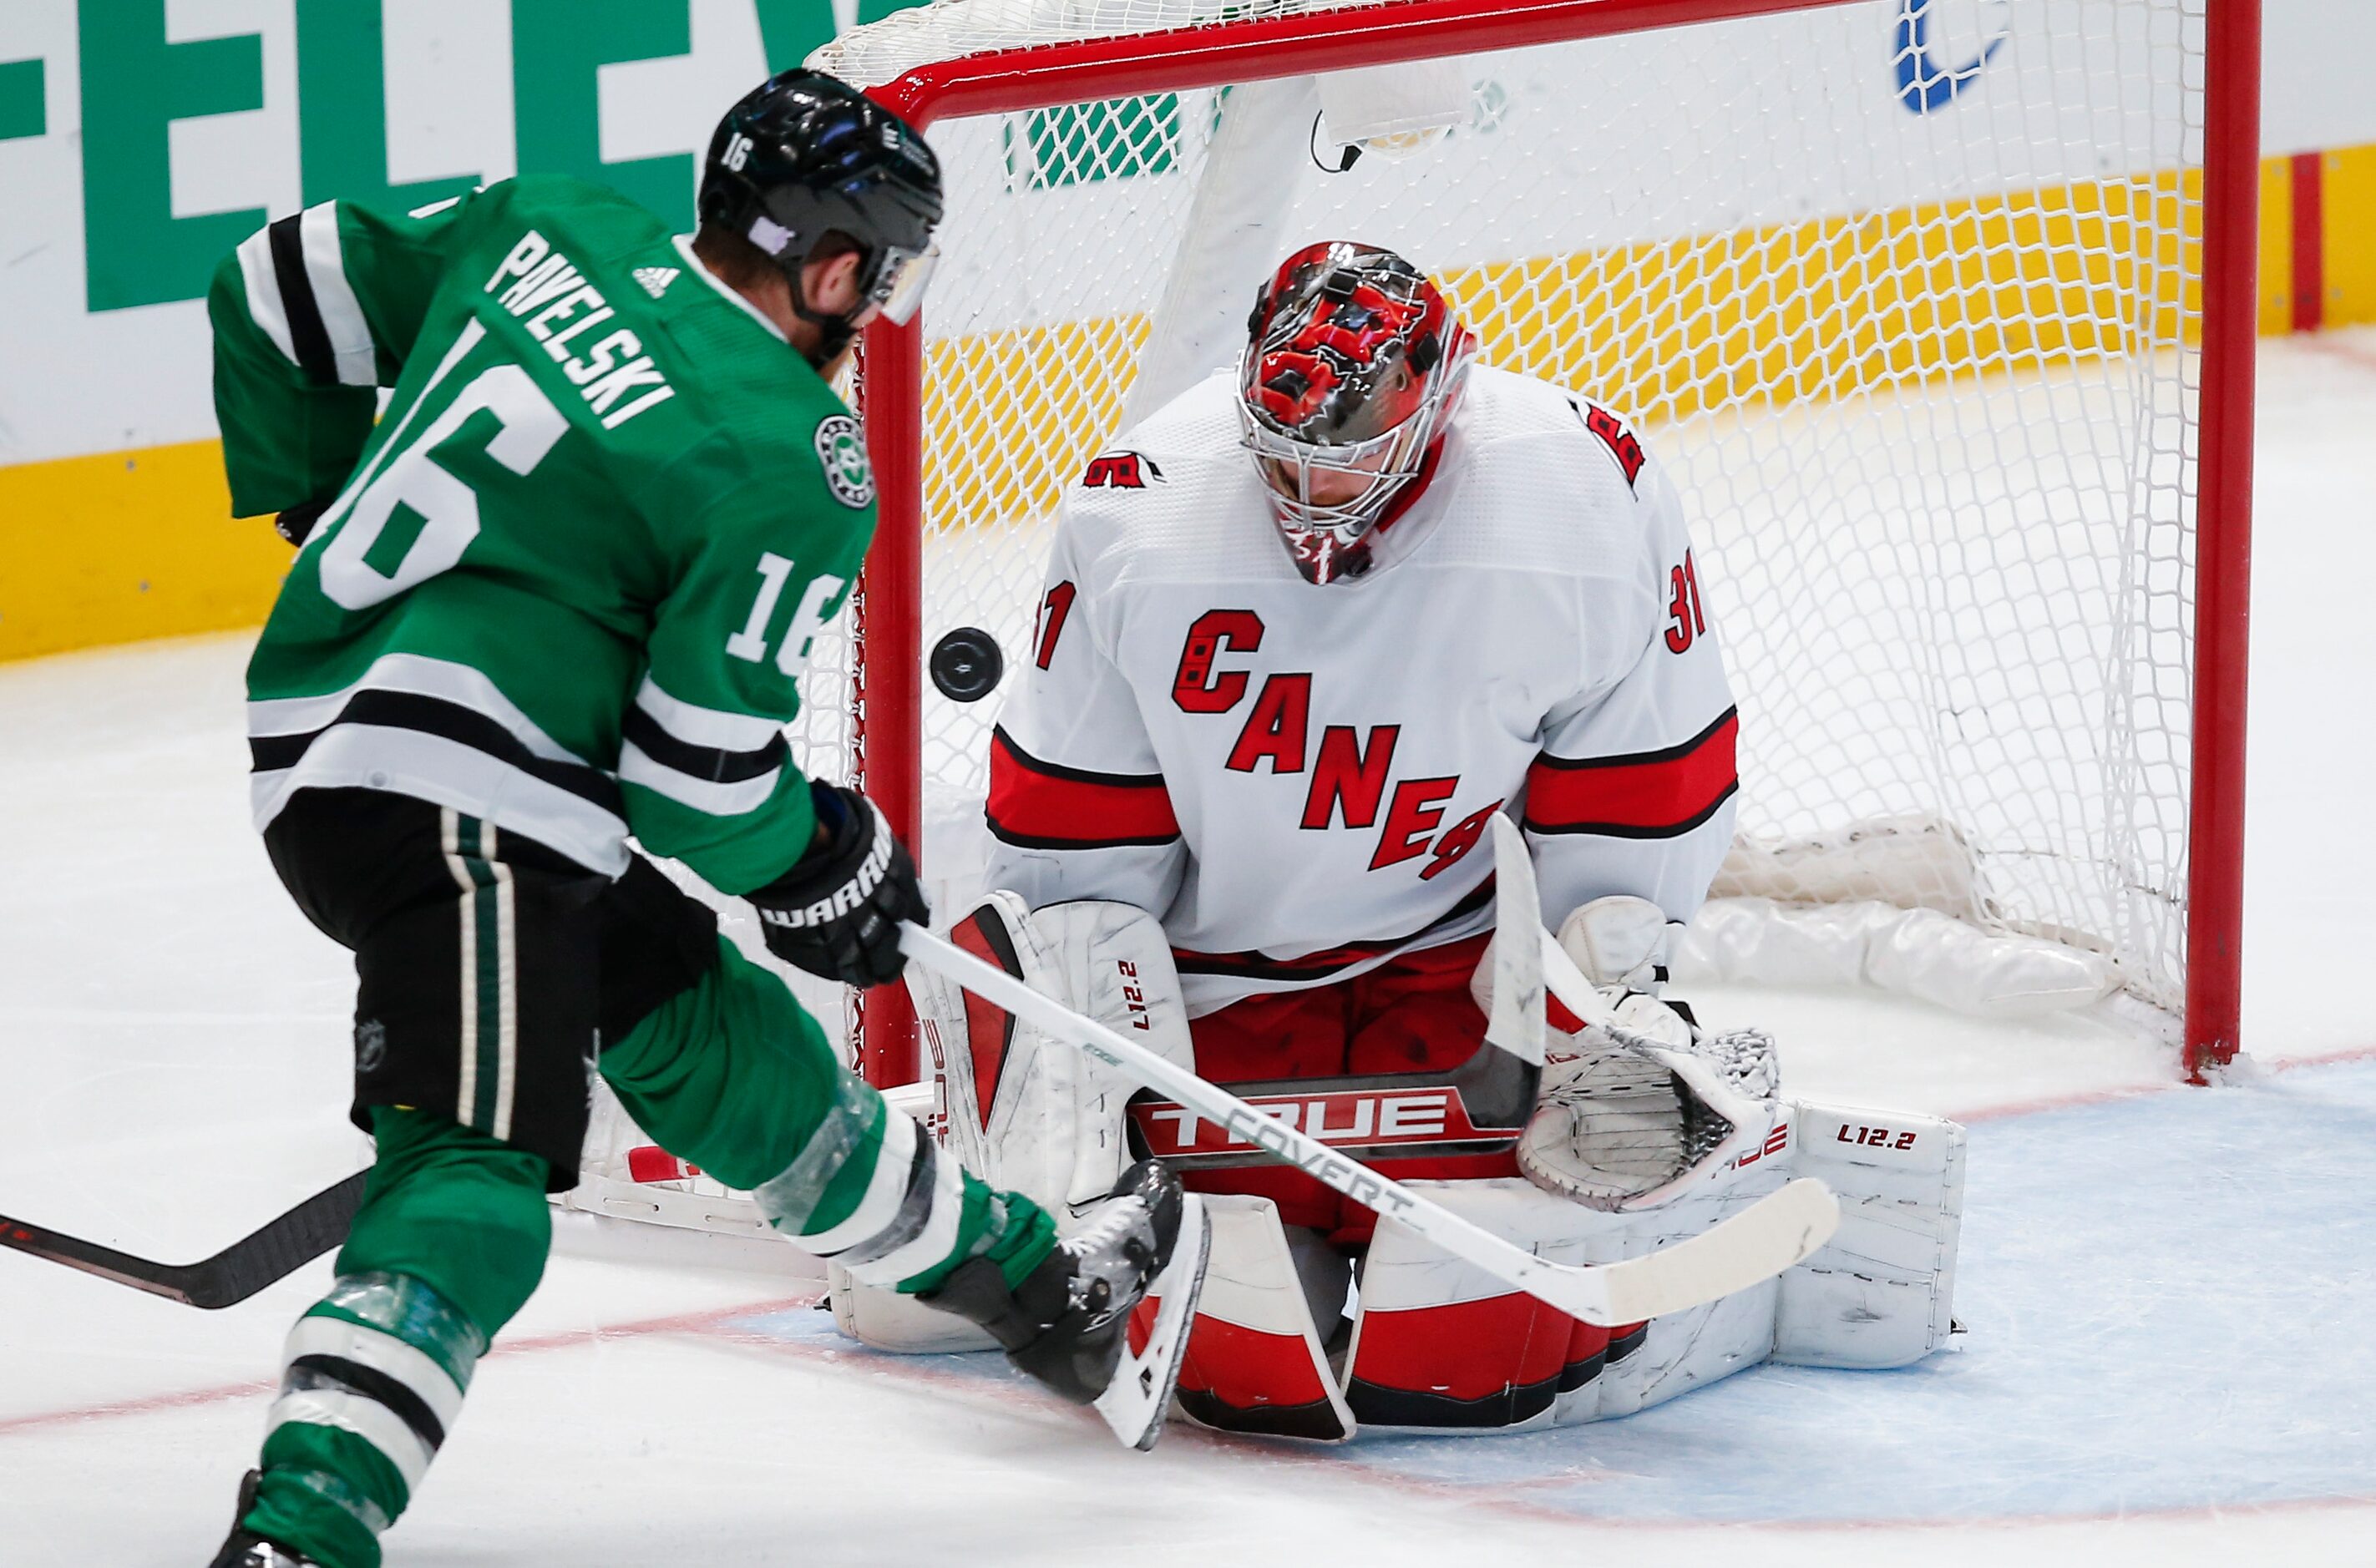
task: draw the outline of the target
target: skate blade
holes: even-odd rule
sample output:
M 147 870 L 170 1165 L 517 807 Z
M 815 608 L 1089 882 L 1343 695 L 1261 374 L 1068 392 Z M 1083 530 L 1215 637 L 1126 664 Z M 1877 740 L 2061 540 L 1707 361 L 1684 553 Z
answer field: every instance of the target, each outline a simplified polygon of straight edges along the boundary
M 1210 1253 L 1211 1226 L 1199 1195 L 1188 1193 L 1183 1198 L 1181 1231 L 1171 1258 L 1147 1292 L 1158 1301 L 1155 1324 L 1144 1348 L 1135 1355 L 1126 1351 L 1105 1392 L 1093 1404 L 1120 1442 L 1140 1452 L 1151 1449 L 1161 1436 L 1184 1359 Z

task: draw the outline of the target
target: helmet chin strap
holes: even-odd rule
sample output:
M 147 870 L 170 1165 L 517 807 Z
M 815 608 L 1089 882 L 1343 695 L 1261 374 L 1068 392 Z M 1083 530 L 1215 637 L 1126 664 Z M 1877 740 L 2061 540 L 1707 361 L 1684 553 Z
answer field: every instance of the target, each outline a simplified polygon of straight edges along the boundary
M 803 322 L 817 329 L 819 336 L 818 345 L 805 355 L 814 369 L 823 373 L 839 358 L 856 336 L 855 316 L 867 307 L 863 299 L 857 310 L 838 315 L 819 312 L 809 305 L 803 276 L 807 263 L 805 255 L 798 265 L 781 268 L 789 285 L 790 303 L 794 314 Z
M 791 307 L 801 320 L 818 329 L 818 345 L 805 355 L 813 368 L 822 372 L 838 359 L 855 337 L 854 313 L 834 315 L 813 310 L 806 303 L 802 287 L 797 276 L 792 279 Z

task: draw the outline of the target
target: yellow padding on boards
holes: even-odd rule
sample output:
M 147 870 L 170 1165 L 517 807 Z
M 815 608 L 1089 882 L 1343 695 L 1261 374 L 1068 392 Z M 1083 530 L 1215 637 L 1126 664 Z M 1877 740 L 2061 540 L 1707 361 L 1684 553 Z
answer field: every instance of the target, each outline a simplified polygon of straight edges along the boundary
M 2102 354 L 2145 351 L 2199 340 L 2201 172 L 2175 171 L 1455 269 L 1439 279 L 1481 340 L 1483 360 L 1586 391 L 1654 425 L 1741 403 L 1774 406 L 1964 374 L 2026 371 Z M 1128 315 L 940 341 L 928 350 L 926 515 L 936 529 L 1047 513 L 1115 422 L 1148 319 Z
M 137 640 L 255 625 L 268 611 L 293 553 L 266 521 L 232 519 L 219 442 L 205 442 L 0 468 L 0 659 L 14 659 Z
M 2261 160 L 2257 259 L 2258 333 L 2263 337 L 2286 336 L 2293 332 L 2292 265 L 2293 187 L 2290 158 L 2276 156 Z
M 2376 146 L 2361 146 L 2324 153 L 2323 265 L 2327 291 L 2323 317 L 2326 327 L 2376 322 Z
M 1495 362 L 1585 388 L 1655 425 L 1740 400 L 1777 404 L 1882 384 L 2028 368 L 2196 333 L 2199 174 L 2190 171 L 2121 179 L 1459 269 L 1443 279 Z M 0 469 L 0 659 L 261 623 L 286 568 L 289 552 L 264 523 L 231 521 L 216 442 Z M 940 529 L 1051 513 L 1089 454 L 1111 434 L 1149 322 L 1129 315 L 970 336 L 931 345 L 926 368 L 926 516 Z M 2329 325 L 2376 320 L 2376 146 L 2330 152 L 2324 174 Z M 2283 157 L 2263 162 L 2262 331 L 2289 330 L 2290 187 Z

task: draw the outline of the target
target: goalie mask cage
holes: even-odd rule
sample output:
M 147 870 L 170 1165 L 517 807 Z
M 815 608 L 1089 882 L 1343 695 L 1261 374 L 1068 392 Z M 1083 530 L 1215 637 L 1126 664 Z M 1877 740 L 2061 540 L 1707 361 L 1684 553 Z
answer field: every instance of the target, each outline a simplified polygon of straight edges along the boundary
M 2237 1044 L 2259 71 L 2258 0 L 945 0 L 855 30 L 812 57 L 927 128 L 949 179 L 943 268 L 919 323 L 869 328 L 858 378 L 881 494 L 881 529 L 848 625 L 819 641 L 800 742 L 812 772 L 861 782 L 921 853 L 944 918 L 980 856 L 988 733 L 999 702 L 951 703 L 924 683 L 925 646 L 961 624 L 991 630 L 1014 672 L 1027 658 L 1059 493 L 1128 420 L 1236 356 L 1254 285 L 1292 248 L 1348 237 L 1397 248 L 1443 282 L 1492 363 L 1558 382 L 1632 416 L 1684 496 L 1708 618 L 1723 640 L 1742 718 L 1739 846 L 1717 892 L 1770 915 L 1838 897 L 1930 910 L 1956 932 L 2079 956 L 2100 1003 L 2182 1043 L 2191 1074 L 2228 1059 Z M 1467 97 L 1449 132 L 1388 137 L 1341 173 L 1332 111 L 1451 70 Z M 879 1085 L 916 1076 L 914 1021 L 897 987 L 864 1000 L 863 1069 Z

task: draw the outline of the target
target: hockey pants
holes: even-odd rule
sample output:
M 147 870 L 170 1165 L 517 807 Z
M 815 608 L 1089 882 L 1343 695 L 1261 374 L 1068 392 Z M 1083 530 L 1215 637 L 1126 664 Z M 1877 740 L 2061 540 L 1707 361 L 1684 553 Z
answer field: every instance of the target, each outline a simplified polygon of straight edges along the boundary
M 282 1389 L 272 1408 L 248 1527 L 330 1568 L 378 1568 L 378 1537 L 405 1508 L 457 1413 L 481 1356 L 537 1286 L 551 1240 L 547 1193 L 575 1181 L 544 1155 L 457 1118 L 485 1102 L 466 1094 L 435 1106 L 357 1101 L 377 1141 L 377 1157 L 329 1293 L 297 1322 L 286 1347 Z M 708 961 L 642 993 L 659 1000 L 600 1051 L 599 1068 L 639 1125 L 670 1152 L 755 1195 L 776 1228 L 876 1283 L 929 1290 L 967 1258 L 988 1255 L 1017 1283 L 1053 1246 L 1053 1221 L 1027 1199 L 993 1192 L 937 1153 L 917 1128 L 839 1064 L 819 1028 L 779 980 L 712 934 Z M 501 1014 L 517 1069 L 540 996 L 567 997 L 558 976 L 511 972 L 535 964 L 528 924 L 536 911 L 566 910 L 581 890 L 545 885 L 583 872 L 550 870 L 535 848 L 415 802 L 363 815 L 413 834 L 426 810 L 458 873 L 397 887 L 386 873 L 369 931 L 334 927 L 329 902 L 279 840 L 273 857 L 308 915 L 356 950 L 370 1007 L 375 932 L 452 921 L 465 944 L 450 973 L 495 979 L 474 1001 Z M 506 937 L 497 962 L 470 964 L 474 929 Z M 566 1126 L 566 1109 L 528 1104 L 520 1122 Z M 457 999 L 466 1063 L 473 1009 Z M 359 1056 L 372 1055 L 368 1017 L 358 1028 Z M 491 886 L 508 903 L 470 911 Z M 548 1101 L 567 1076 L 549 1067 Z

